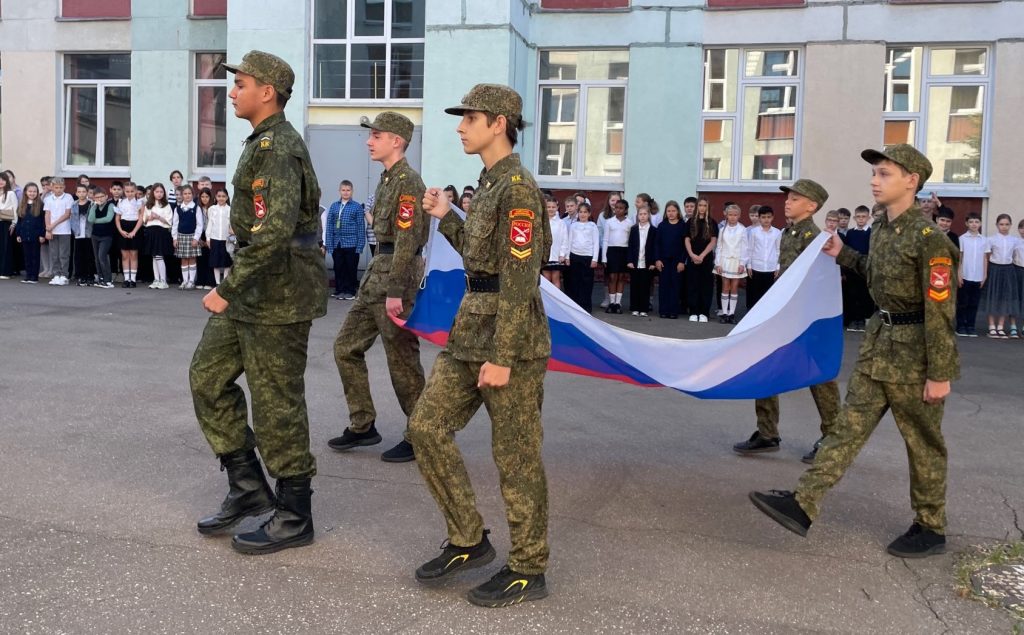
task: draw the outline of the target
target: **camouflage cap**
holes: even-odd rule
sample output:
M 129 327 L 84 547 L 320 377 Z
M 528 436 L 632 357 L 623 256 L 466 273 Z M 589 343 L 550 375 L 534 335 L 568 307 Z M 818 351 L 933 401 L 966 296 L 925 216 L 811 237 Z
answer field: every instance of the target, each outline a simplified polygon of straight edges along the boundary
M 404 115 L 391 111 L 385 111 L 378 114 L 372 122 L 368 117 L 362 117 L 360 125 L 365 128 L 394 134 L 404 139 L 407 143 L 411 143 L 414 126 L 413 122 Z
M 918 191 L 919 193 L 931 175 L 933 170 L 932 164 L 925 155 L 909 144 L 898 144 L 886 146 L 881 150 L 867 149 L 860 154 L 864 160 L 873 165 L 883 160 L 889 160 L 903 167 L 910 173 L 915 173 L 919 175 Z
M 504 116 L 516 128 L 521 130 L 524 125 L 522 110 L 523 103 L 521 96 L 514 90 L 507 86 L 495 84 L 477 84 L 464 96 L 460 105 L 444 109 L 446 113 L 454 115 L 462 115 L 468 111 L 475 111 Z
M 234 64 L 222 63 L 223 67 L 228 71 L 234 73 L 240 72 L 252 76 L 261 82 L 273 86 L 278 93 L 287 99 L 291 96 L 295 77 L 292 68 L 282 59 L 272 54 L 257 50 L 253 50 L 245 54 L 240 64 Z
M 780 190 L 787 193 L 792 192 L 805 197 L 817 203 L 817 211 L 821 210 L 829 195 L 826 189 L 818 183 L 809 179 L 799 179 L 790 186 L 780 186 Z

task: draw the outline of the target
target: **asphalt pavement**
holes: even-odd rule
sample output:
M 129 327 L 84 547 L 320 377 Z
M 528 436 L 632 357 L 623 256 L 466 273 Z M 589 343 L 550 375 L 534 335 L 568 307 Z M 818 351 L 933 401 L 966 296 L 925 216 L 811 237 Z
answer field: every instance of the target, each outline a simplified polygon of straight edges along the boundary
M 378 454 L 399 440 L 404 423 L 389 383 L 380 344 L 367 355 L 384 444 L 347 453 L 332 453 L 325 440 L 342 432 L 347 416 L 331 345 L 351 302 L 330 300 L 329 314 L 313 325 L 306 378 L 313 450 L 319 463 L 314 498 L 315 545 L 260 557 L 233 553 L 229 537 L 207 538 L 196 533 L 195 520 L 218 507 L 227 483 L 195 423 L 186 370 L 206 319 L 198 291 L 31 286 L 3 280 L 0 284 L 0 621 L 1 633 L 562 633 L 1006 633 L 1012 628 L 1006 615 L 955 595 L 955 552 L 973 544 L 1023 537 L 1024 465 L 1021 461 L 1022 364 L 1024 341 L 960 340 L 964 371 L 947 403 L 944 429 L 949 449 L 949 554 L 917 561 L 889 557 L 884 547 L 911 524 L 905 446 L 888 415 L 840 484 L 826 498 L 822 515 L 805 540 L 786 531 L 755 510 L 746 497 L 750 489 L 792 489 L 805 466 L 798 460 L 817 436 L 817 416 L 808 390 L 782 397 L 782 451 L 754 458 L 737 457 L 730 448 L 755 428 L 751 401 L 702 401 L 677 393 L 551 372 L 546 379 L 544 456 L 550 490 L 550 598 L 504 610 L 476 608 L 463 595 L 499 567 L 508 550 L 508 531 L 489 447 L 489 421 L 482 410 L 458 438 L 498 554 L 495 564 L 435 589 L 417 585 L 412 571 L 437 553 L 445 537 L 443 521 L 414 464 L 383 464 Z M 629 329 L 683 338 L 722 337 L 729 326 L 600 314 Z M 843 389 L 861 334 L 846 334 Z M 422 358 L 428 370 L 439 349 L 425 343 Z

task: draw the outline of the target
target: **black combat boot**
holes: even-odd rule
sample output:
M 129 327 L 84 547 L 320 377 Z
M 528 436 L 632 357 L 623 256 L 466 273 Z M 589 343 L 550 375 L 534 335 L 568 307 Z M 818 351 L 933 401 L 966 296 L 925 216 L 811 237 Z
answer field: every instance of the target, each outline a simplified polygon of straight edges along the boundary
M 201 519 L 196 526 L 201 534 L 213 534 L 229 529 L 246 517 L 259 515 L 274 508 L 275 500 L 255 451 L 250 449 L 233 452 L 220 457 L 222 468 L 228 475 L 229 491 L 222 504 L 220 511 L 209 517 Z
M 314 538 L 314 528 L 311 513 L 311 478 L 303 479 L 278 479 L 276 489 L 277 504 L 273 515 L 256 531 L 235 535 L 232 541 L 232 546 L 235 550 L 245 554 L 258 555 L 273 553 L 283 549 L 311 544 Z

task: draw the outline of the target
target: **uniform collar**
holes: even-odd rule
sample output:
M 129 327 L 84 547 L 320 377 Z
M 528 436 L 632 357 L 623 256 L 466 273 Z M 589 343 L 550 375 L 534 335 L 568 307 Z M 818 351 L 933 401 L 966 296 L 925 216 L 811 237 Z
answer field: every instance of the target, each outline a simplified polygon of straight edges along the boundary
M 791 225 L 791 229 L 795 231 L 799 231 L 805 228 L 809 225 L 814 225 L 813 215 Z
M 513 153 L 500 160 L 492 166 L 490 170 L 482 169 L 479 180 L 479 185 L 485 188 L 489 188 L 500 176 L 517 168 L 521 165 L 518 153 Z
M 885 225 L 889 225 L 893 228 L 901 231 L 910 227 L 916 219 L 924 217 L 921 214 L 921 209 L 919 205 L 915 203 L 899 216 L 895 219 L 890 221 L 887 214 L 883 213 L 880 217 L 881 222 Z
M 389 176 L 400 171 L 403 168 L 408 165 L 407 159 L 404 156 L 397 161 L 388 169 L 383 172 L 381 176 Z
M 272 127 L 285 120 L 285 116 L 283 110 L 272 115 L 261 121 L 253 131 L 246 139 L 247 142 L 252 140 Z

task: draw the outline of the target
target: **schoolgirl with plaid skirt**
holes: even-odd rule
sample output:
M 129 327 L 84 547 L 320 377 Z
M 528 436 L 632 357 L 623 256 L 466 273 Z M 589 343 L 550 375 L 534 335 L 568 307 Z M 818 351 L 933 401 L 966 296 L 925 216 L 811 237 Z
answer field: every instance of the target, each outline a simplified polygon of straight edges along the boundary
M 183 185 L 180 191 L 181 197 L 174 215 L 171 233 L 175 251 L 175 256 L 180 259 L 182 276 L 183 280 L 179 289 L 194 289 L 196 277 L 196 259 L 200 254 L 199 239 L 203 232 L 204 216 L 193 200 L 193 191 L 190 185 Z

